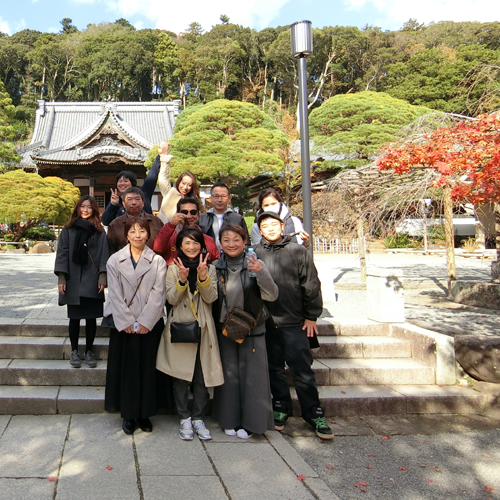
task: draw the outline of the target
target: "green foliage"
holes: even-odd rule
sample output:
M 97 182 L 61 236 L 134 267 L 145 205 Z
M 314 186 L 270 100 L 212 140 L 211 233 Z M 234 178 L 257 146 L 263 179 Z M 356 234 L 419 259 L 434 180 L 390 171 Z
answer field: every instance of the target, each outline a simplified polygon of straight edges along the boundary
M 148 155 L 144 163 L 147 173 L 150 170 L 155 160 L 158 155 L 158 145 L 154 145 L 152 149 L 148 151 Z
M 53 230 L 43 227 L 32 227 L 25 232 L 23 238 L 27 240 L 40 241 L 52 241 L 56 239 L 56 237 Z
M 12 233 L 6 233 L 2 235 L 1 234 L 0 238 L 7 242 L 11 242 L 15 240 L 14 239 L 15 235 Z
M 329 99 L 318 108 L 312 111 L 310 115 L 310 135 L 316 150 L 325 151 L 338 154 L 340 159 L 331 161 L 339 166 L 354 168 L 370 162 L 381 147 L 391 142 L 394 138 L 395 133 L 405 125 L 409 124 L 421 115 L 432 112 L 429 108 L 413 106 L 405 101 L 394 98 L 385 93 L 367 91 L 354 94 L 338 95 Z
M 172 174 L 174 178 L 185 170 L 189 170 L 201 181 L 213 182 L 219 179 L 232 185 L 237 180 L 250 178 L 265 172 L 276 172 L 283 168 L 283 163 L 276 152 L 277 148 L 287 143 L 286 137 L 277 128 L 270 117 L 253 104 L 224 100 L 217 100 L 193 109 L 187 108 L 185 117 L 180 116 L 171 142 L 172 146 L 171 152 L 174 158 L 172 164 Z
M 434 244 L 444 243 L 445 239 L 445 232 L 444 225 L 440 224 L 438 225 L 432 225 L 428 226 L 428 237 L 430 242 Z
M 0 220 L 5 223 L 19 223 L 20 227 L 14 241 L 19 241 L 28 229 L 36 226 L 42 221 L 46 221 L 61 225 L 65 224 L 69 219 L 75 204 L 80 196 L 80 191 L 69 182 L 56 177 L 49 177 L 43 178 L 37 174 L 25 172 L 21 170 L 15 170 L 0 176 L 0 191 L 2 195 L 0 199 Z
M 387 248 L 419 248 L 421 245 L 419 240 L 412 237 L 405 233 L 398 233 L 389 235 L 384 239 L 384 243 Z
M 15 167 L 14 166 L 20 159 L 16 152 L 13 140 L 16 135 L 16 130 L 14 126 L 14 113 L 15 109 L 2 81 L 0 79 L 0 173 Z

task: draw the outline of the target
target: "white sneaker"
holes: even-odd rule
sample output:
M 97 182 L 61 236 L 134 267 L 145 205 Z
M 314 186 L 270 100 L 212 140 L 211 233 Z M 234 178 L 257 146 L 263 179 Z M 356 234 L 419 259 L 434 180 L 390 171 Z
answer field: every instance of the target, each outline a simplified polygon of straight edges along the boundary
M 207 429 L 205 425 L 203 420 L 192 420 L 192 425 L 194 429 L 200 440 L 211 440 L 212 438 L 210 431 Z
M 245 429 L 241 428 L 242 429 L 238 429 L 236 432 L 237 437 L 243 439 L 248 439 L 252 434 L 247 432 Z
M 229 436 L 236 436 L 236 432 L 235 429 L 224 429 L 225 434 Z
M 179 435 L 182 440 L 193 440 L 194 434 L 191 419 L 191 417 L 190 417 L 186 419 L 181 419 L 180 424 L 180 426 Z

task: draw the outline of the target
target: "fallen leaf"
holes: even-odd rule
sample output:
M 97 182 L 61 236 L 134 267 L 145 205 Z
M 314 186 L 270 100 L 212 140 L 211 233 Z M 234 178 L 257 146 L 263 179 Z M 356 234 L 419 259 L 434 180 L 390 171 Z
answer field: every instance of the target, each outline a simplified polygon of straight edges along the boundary
M 362 486 L 367 487 L 368 486 L 367 483 L 363 482 L 359 482 L 359 485 Z
M 491 493 L 494 489 L 493 487 L 486 485 L 485 487 L 484 485 L 483 491 L 488 492 L 486 493 Z
M 389 440 L 389 437 L 387 436 L 382 437 L 383 440 Z
M 427 465 L 421 464 L 420 463 L 420 467 L 425 468 L 426 466 Z
M 102 388 L 101 387 L 97 387 L 96 390 L 101 390 Z
M 372 466 L 368 466 L 365 468 L 369 469 L 372 469 Z
M 56 481 L 56 477 L 55 476 L 51 476 L 50 478 L 49 476 L 49 481 L 53 482 Z
M 425 442 L 422 440 L 417 440 L 417 442 L 421 443 Z
M 429 482 L 433 482 L 433 480 L 429 478 L 428 481 Z
M 303 481 L 305 478 L 305 476 L 301 474 L 302 475 L 297 476 L 297 478 L 299 481 Z
M 487 459 L 491 458 L 491 457 L 485 454 L 481 455 L 485 458 L 489 458 Z
M 332 470 L 334 469 L 334 467 L 330 465 L 327 465 L 326 468 Z
M 369 456 L 373 457 L 377 456 L 376 455 L 372 453 L 373 454 L 369 454 Z
M 112 469 L 114 468 L 109 465 L 107 465 L 106 468 L 108 470 L 114 470 Z
M 433 469 L 434 470 L 439 473 L 443 473 L 442 472 L 439 468 L 438 466 L 434 466 L 432 467 Z
M 409 469 L 406 467 L 400 467 L 399 469 L 403 471 L 407 471 Z
M 342 390 L 341 393 L 343 394 L 347 394 L 345 393 L 347 392 Z

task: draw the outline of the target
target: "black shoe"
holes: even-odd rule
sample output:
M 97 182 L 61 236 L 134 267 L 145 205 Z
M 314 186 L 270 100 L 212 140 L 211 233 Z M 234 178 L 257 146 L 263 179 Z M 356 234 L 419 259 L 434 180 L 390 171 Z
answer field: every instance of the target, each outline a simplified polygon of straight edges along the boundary
M 149 418 L 141 418 L 136 420 L 140 428 L 143 432 L 152 432 L 153 428 L 153 426 Z
M 123 421 L 122 428 L 126 435 L 132 435 L 134 432 L 136 428 L 136 420 L 134 419 L 123 419 Z
M 308 425 L 312 427 L 315 431 L 317 436 L 325 440 L 333 439 L 334 435 L 332 431 L 328 425 L 324 416 L 324 410 L 319 407 L 314 410 L 313 418 L 309 419 L 304 419 Z
M 273 411 L 275 430 L 276 430 L 280 431 L 284 429 L 286 422 L 288 418 L 288 413 L 284 413 L 277 411 Z

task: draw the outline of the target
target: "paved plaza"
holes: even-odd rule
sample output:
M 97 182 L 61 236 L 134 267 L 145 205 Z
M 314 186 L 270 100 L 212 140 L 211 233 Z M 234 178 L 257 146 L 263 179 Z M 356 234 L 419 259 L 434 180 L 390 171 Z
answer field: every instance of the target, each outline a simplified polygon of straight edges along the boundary
M 178 437 L 177 416 L 161 414 L 153 418 L 154 431 L 150 435 L 137 430 L 133 437 L 123 434 L 119 415 L 102 413 L 86 415 L 0 416 L 0 499 L 6 499 L 196 499 L 394 499 L 500 499 L 500 421 L 485 415 L 438 415 L 329 418 L 336 436 L 333 442 L 320 442 L 299 418 L 291 418 L 283 434 L 273 431 L 247 441 L 228 436 L 208 417 L 207 423 L 213 435 L 212 442 L 183 442 Z M 446 263 L 443 256 L 368 254 L 368 265 L 403 269 L 407 321 L 451 335 L 466 333 L 496 335 L 497 311 L 462 306 L 445 299 Z M 66 321 L 66 309 L 57 305 L 56 277 L 53 273 L 54 255 L 13 255 L 0 255 L 0 318 L 14 322 L 25 321 L 46 323 Z M 324 295 L 324 317 L 366 319 L 366 289 L 360 278 L 359 263 L 356 255 L 315 255 Z M 460 279 L 488 279 L 491 261 L 457 257 L 457 272 Z

